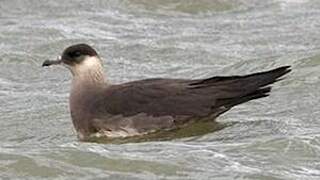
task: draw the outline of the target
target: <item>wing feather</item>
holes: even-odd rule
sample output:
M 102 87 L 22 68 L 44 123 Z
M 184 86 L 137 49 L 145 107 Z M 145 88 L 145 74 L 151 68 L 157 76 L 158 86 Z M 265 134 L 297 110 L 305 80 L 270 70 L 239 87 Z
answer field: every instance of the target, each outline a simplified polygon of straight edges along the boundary
M 223 107 L 227 110 L 238 104 L 251 100 L 267 96 L 272 88 L 266 86 L 275 82 L 282 76 L 290 71 L 289 66 L 285 66 L 269 71 L 242 76 L 216 77 L 205 79 L 196 80 L 176 79 L 150 79 L 132 82 L 118 85 L 113 85 L 106 89 L 105 95 L 103 100 L 105 111 L 111 114 L 120 114 L 124 116 L 130 116 L 141 113 L 145 113 L 152 116 L 164 116 L 168 115 L 173 116 L 185 115 L 190 116 L 205 116 L 219 112 L 219 108 Z

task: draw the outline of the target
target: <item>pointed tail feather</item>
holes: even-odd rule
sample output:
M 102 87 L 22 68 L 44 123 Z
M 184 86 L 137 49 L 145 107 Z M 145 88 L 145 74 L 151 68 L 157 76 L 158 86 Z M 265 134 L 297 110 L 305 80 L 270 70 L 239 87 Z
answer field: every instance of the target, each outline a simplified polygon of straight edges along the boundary
M 246 83 L 246 85 L 254 85 L 258 87 L 266 86 L 267 85 L 275 82 L 279 80 L 280 77 L 290 72 L 291 71 L 290 66 L 284 66 L 268 71 L 266 71 L 242 76 L 228 76 L 222 77 L 224 76 L 218 76 L 194 82 L 190 84 L 190 88 L 199 88 L 206 87 L 212 85 L 216 86 L 219 85 L 234 84 L 234 85 Z
M 257 99 L 269 96 L 269 94 L 268 94 L 271 90 L 273 88 L 269 87 L 266 87 L 259 89 L 255 91 L 252 93 L 245 95 L 241 97 L 235 98 L 220 99 L 217 101 L 217 105 L 214 106 L 217 107 L 223 106 L 229 109 L 230 108 L 239 104 L 250 101 L 251 100 Z
M 284 67 L 277 68 L 269 71 L 261 72 L 243 76 L 216 77 L 214 77 L 196 82 L 190 85 L 195 89 L 201 90 L 203 88 L 211 88 L 213 92 L 217 93 L 217 89 L 220 89 L 219 93 L 219 97 L 216 101 L 212 108 L 213 109 L 219 108 L 223 106 L 227 109 L 229 109 L 236 105 L 255 99 L 262 98 L 268 96 L 271 89 L 269 85 L 273 83 L 282 79 L 281 77 L 291 71 L 290 66 L 282 66 Z

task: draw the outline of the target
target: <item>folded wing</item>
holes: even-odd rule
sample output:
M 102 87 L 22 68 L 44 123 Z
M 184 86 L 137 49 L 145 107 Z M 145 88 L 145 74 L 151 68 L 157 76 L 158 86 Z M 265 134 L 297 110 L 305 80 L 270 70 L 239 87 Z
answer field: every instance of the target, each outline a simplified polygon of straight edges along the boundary
M 268 71 L 242 76 L 214 77 L 206 79 L 193 80 L 179 79 L 150 79 L 132 82 L 119 85 L 115 85 L 106 89 L 106 95 L 103 100 L 104 111 L 106 111 L 110 114 L 120 114 L 124 116 L 132 116 L 140 113 L 144 113 L 154 117 L 161 116 L 177 116 L 182 115 L 189 116 L 204 117 L 213 114 L 219 115 L 234 106 L 251 100 L 267 96 L 272 88 L 267 86 L 277 81 L 280 77 L 291 71 L 289 66 L 286 66 Z

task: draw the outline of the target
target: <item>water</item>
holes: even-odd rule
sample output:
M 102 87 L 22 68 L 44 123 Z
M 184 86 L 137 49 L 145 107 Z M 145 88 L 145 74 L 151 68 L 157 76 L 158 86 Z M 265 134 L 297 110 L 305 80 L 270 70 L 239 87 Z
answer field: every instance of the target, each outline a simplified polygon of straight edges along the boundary
M 254 0 L 188 0 L 184 1 L 172 0 L 155 0 L 73 1 L 1 0 L 0 5 L 0 173 L 0 179 L 187 179 L 319 179 L 320 175 L 320 49 L 320 2 L 315 0 L 272 0 L 268 1 Z M 168 77 L 201 78 L 217 75 L 245 74 L 268 69 L 283 65 L 293 65 L 293 71 L 285 80 L 275 84 L 271 97 L 247 103 L 237 107 L 220 117 L 217 121 L 222 124 L 232 124 L 221 130 L 200 136 L 171 140 L 121 144 L 106 144 L 82 143 L 77 140 L 71 121 L 68 109 L 68 97 L 71 74 L 64 68 L 40 68 L 44 59 L 57 57 L 65 47 L 78 42 L 84 42 L 94 46 L 103 58 L 109 81 L 117 83 L 152 77 Z

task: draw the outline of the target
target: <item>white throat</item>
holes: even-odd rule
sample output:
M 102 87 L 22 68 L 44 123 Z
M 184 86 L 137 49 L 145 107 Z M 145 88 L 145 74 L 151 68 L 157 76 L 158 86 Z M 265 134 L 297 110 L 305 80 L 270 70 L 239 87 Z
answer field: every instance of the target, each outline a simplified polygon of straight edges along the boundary
M 80 82 L 83 83 L 85 82 L 91 84 L 96 84 L 105 83 L 104 72 L 104 70 L 100 59 L 96 56 L 92 57 L 87 57 L 79 64 L 74 65 L 72 66 L 68 66 L 73 75 L 73 79 L 74 83 Z

